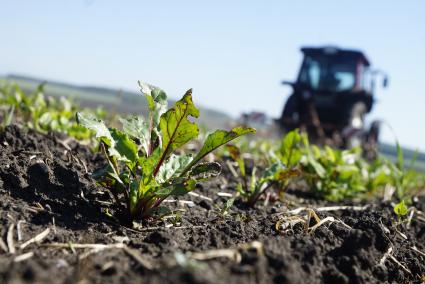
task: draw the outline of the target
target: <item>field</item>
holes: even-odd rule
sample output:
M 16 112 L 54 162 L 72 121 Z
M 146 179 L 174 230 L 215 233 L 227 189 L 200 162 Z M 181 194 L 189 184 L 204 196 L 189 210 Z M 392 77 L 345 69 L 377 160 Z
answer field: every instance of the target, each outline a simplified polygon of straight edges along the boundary
M 164 109 L 164 93 L 158 89 L 142 85 L 151 115 L 149 123 L 135 117 L 118 120 L 103 113 L 86 110 L 62 100 L 47 101 L 42 90 L 32 96 L 14 87 L 3 87 L 0 96 L 2 108 L 0 138 L 0 282 L 7 283 L 66 283 L 381 283 L 421 283 L 425 281 L 425 176 L 410 167 L 401 148 L 395 148 L 394 161 L 383 157 L 371 162 L 362 158 L 360 148 L 344 151 L 309 144 L 307 136 L 295 131 L 276 141 L 255 139 L 254 129 L 244 128 L 205 133 L 191 121 L 200 113 L 192 103 L 190 91 L 170 109 Z M 100 118 L 122 130 L 105 127 Z

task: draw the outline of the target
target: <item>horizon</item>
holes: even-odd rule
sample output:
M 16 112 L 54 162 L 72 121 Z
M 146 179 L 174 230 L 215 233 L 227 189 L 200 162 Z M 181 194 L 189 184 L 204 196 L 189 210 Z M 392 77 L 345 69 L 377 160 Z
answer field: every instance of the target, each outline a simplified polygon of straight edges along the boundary
M 4 11 L 9 11 L 0 21 L 0 30 L 7 40 L 0 47 L 0 54 L 4 55 L 0 69 L 1 74 L 21 74 L 83 86 L 97 86 L 138 92 L 137 80 L 145 81 L 164 89 L 171 98 L 176 98 L 193 86 L 195 103 L 237 117 L 243 112 L 260 111 L 272 117 L 278 117 L 291 90 L 280 85 L 281 80 L 295 80 L 301 61 L 300 46 L 336 45 L 341 48 L 352 48 L 364 51 L 374 66 L 387 72 L 390 78 L 389 89 L 377 88 L 376 98 L 378 102 L 367 120 L 382 119 L 392 127 L 400 143 L 408 148 L 424 150 L 425 133 L 421 131 L 420 123 L 425 120 L 422 76 L 425 59 L 421 55 L 425 47 L 425 20 L 422 16 L 425 6 L 425 2 L 391 3 L 385 1 L 346 3 L 331 0 L 324 3 L 286 3 L 275 1 L 266 4 L 240 1 L 229 3 L 224 1 L 204 4 L 193 1 L 151 3 L 132 1 L 118 3 L 111 1 L 91 1 L 26 3 L 16 1 L 4 4 Z M 381 141 L 394 144 L 395 137 L 386 126 L 383 130 Z

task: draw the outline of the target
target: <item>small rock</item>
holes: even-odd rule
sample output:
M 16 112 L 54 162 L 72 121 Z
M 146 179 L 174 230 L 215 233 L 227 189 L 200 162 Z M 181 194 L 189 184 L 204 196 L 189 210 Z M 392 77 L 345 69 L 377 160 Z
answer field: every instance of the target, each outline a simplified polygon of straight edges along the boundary
M 169 238 L 162 232 L 156 231 L 152 233 L 145 238 L 145 241 L 149 243 L 153 243 L 157 245 L 162 244 L 160 243 L 165 243 L 169 241 Z
M 197 204 L 201 207 L 207 210 L 211 210 L 212 208 L 211 204 L 205 200 L 202 200 Z
M 41 160 L 37 160 L 36 163 L 31 166 L 31 169 L 36 173 L 46 175 L 49 173 L 49 167 Z
M 69 266 L 68 262 L 64 259 L 58 259 L 56 263 L 56 267 L 59 268 L 67 267 Z
M 114 275 L 117 271 L 115 264 L 111 261 L 109 261 L 102 266 L 101 271 L 102 274 L 107 276 Z
M 113 236 L 112 239 L 117 242 L 120 243 L 128 243 L 130 242 L 130 238 L 129 240 L 128 236 Z

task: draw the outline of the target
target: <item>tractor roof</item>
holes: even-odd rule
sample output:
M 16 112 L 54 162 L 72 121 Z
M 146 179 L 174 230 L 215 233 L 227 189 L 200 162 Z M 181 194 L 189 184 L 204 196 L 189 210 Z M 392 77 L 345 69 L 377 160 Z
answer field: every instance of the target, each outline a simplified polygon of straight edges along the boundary
M 324 47 L 305 47 L 301 48 L 301 51 L 306 55 L 310 55 L 314 56 L 321 55 L 334 55 L 341 56 L 347 58 L 352 57 L 350 58 L 360 59 L 364 62 L 366 66 L 370 66 L 370 63 L 366 56 L 365 56 L 363 52 L 356 50 L 341 49 L 337 47 L 330 46 L 326 46 Z

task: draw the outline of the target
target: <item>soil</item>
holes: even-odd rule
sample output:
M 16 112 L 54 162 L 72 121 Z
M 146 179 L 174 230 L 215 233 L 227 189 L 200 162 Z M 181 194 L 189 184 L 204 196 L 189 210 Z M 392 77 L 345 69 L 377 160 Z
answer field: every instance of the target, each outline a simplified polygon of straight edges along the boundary
M 170 200 L 165 204 L 182 215 L 169 220 L 153 220 L 132 228 L 122 225 L 110 215 L 115 209 L 109 194 L 96 186 L 90 174 L 104 163 L 103 158 L 85 146 L 58 134 L 43 135 L 11 125 L 0 136 L 0 222 L 1 226 L 0 261 L 0 283 L 302 283 L 422 283 L 425 279 L 425 219 L 413 217 L 410 224 L 398 224 L 390 204 L 374 202 L 366 207 L 361 204 L 343 204 L 361 206 L 329 211 L 316 210 L 320 218 L 333 217 L 336 221 L 321 225 L 313 232 L 307 232 L 301 222 L 284 230 L 281 225 L 287 220 L 306 215 L 306 211 L 290 216 L 288 210 L 303 206 L 314 208 L 335 205 L 316 201 L 288 193 L 285 203 L 277 202 L 264 206 L 262 200 L 254 210 L 236 202 L 227 214 L 221 214 L 215 204 L 223 205 L 228 198 L 217 193 L 234 193 L 234 182 L 229 171 L 224 169 L 221 177 L 199 186 L 195 192 L 202 196 L 188 195 L 178 200 Z M 20 246 L 46 229 L 50 230 L 45 237 L 28 245 Z M 80 248 L 77 244 L 119 244 L 105 248 Z M 421 211 L 425 210 L 425 199 L 418 198 L 414 206 Z M 313 217 L 309 223 L 310 228 L 316 223 Z

